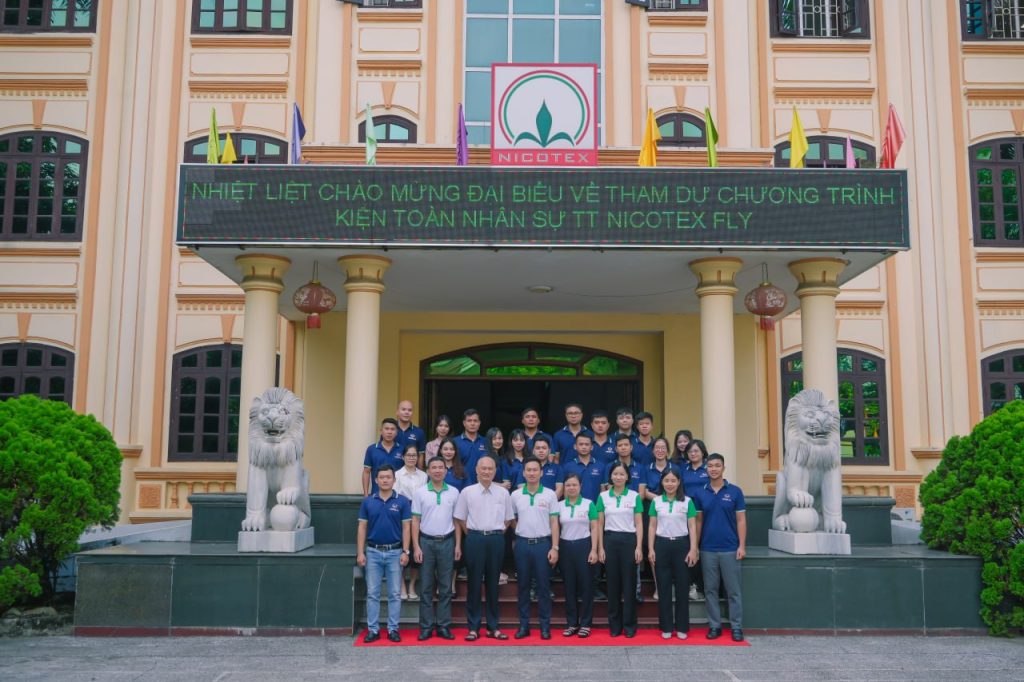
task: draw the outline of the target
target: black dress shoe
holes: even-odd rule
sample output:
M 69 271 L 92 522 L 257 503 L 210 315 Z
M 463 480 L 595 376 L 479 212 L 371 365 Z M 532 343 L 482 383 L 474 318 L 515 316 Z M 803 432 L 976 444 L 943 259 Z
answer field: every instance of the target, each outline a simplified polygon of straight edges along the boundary
M 733 628 L 731 633 L 732 635 L 732 640 L 736 642 L 740 642 L 744 641 L 744 637 L 742 629 L 738 628 Z
M 437 630 L 437 635 L 441 638 L 445 640 L 454 640 L 455 637 L 448 627 L 438 627 Z
M 722 634 L 721 628 L 712 627 L 711 629 L 710 627 L 706 636 L 706 639 L 711 640 L 717 639 Z
M 514 633 L 514 638 L 518 640 L 523 639 L 529 636 L 530 632 L 529 628 L 521 627 Z
M 541 634 L 540 636 L 542 640 L 550 640 L 551 638 L 551 633 L 549 629 L 543 629 L 541 630 Z
M 634 629 L 626 629 L 624 633 L 625 637 L 628 638 L 634 638 L 638 632 Z
M 401 642 L 401 636 L 397 630 L 390 630 L 388 633 L 388 640 L 395 643 Z
M 431 638 L 433 634 L 433 630 L 429 628 L 425 629 L 421 629 L 418 636 L 418 641 L 423 641 L 427 640 Z
M 613 638 L 618 637 L 622 634 L 621 630 L 610 630 L 609 632 L 609 636 Z
M 381 636 L 379 631 L 370 631 L 368 630 L 365 635 L 363 641 L 368 644 L 375 642 L 379 640 Z

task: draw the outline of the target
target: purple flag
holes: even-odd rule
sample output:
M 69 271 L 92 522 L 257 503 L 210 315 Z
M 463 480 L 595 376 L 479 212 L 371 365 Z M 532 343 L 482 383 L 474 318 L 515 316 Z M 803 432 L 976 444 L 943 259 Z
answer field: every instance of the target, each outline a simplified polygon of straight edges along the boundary
M 460 103 L 458 113 L 458 126 L 456 147 L 457 161 L 457 166 L 466 166 L 469 162 L 468 137 L 463 106 Z
M 851 138 L 849 136 L 846 141 L 845 162 L 845 167 L 849 169 L 853 169 L 857 168 L 857 163 L 854 155 Z
M 302 164 L 301 141 L 305 135 L 306 131 L 298 105 L 294 102 L 293 107 L 293 118 L 290 145 L 289 164 Z

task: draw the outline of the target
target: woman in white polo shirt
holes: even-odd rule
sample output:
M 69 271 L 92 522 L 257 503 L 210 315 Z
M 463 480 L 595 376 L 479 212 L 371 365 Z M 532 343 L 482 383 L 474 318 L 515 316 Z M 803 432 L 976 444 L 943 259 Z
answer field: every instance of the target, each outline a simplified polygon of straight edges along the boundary
M 566 497 L 558 504 L 560 527 L 560 553 L 559 562 L 565 589 L 566 628 L 563 632 L 564 638 L 576 635 L 586 639 L 591 633 L 594 593 L 594 568 L 598 559 L 598 513 L 595 503 L 581 496 L 581 481 L 579 475 L 570 473 L 565 476 L 563 491 Z
M 686 639 L 689 628 L 689 608 L 688 587 L 690 583 L 690 570 L 697 562 L 697 543 L 690 540 L 696 533 L 696 509 L 690 498 L 683 493 L 680 474 L 674 467 L 667 467 L 662 475 L 660 486 L 662 493 L 650 501 L 649 517 L 648 558 L 654 568 L 657 582 L 660 587 L 660 598 L 658 603 L 659 625 L 663 639 L 670 639 L 674 631 L 679 639 Z
M 635 566 L 642 561 L 643 515 L 643 505 L 639 494 L 627 487 L 631 471 L 620 461 L 615 461 L 609 471 L 609 489 L 602 492 L 598 497 L 599 527 L 604 532 L 599 537 L 599 560 L 605 563 L 607 579 L 608 612 L 610 635 L 615 638 L 624 632 L 627 638 L 634 637 L 637 629 L 636 572 Z

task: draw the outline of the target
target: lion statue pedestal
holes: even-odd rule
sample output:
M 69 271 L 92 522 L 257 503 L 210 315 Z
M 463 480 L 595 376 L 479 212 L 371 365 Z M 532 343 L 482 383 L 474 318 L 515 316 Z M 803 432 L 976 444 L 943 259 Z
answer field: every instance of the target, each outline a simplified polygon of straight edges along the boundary
M 790 400 L 785 417 L 785 447 L 783 469 L 777 476 L 772 528 L 769 532 L 769 548 L 793 554 L 851 554 L 851 543 L 842 514 L 841 460 L 839 427 L 840 417 L 835 401 L 827 400 L 818 389 L 805 389 Z
M 311 519 L 308 474 L 302 465 L 304 442 L 304 409 L 302 401 L 286 388 L 270 388 L 254 400 L 249 413 L 249 470 L 245 518 L 238 536 L 238 552 L 271 552 L 294 553 L 314 545 L 314 530 L 309 525 Z

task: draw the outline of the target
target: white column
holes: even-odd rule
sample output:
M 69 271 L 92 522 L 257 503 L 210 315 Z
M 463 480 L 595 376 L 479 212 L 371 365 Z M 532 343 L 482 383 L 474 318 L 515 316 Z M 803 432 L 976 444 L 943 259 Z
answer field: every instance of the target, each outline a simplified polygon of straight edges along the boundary
M 282 279 L 291 262 L 287 258 L 265 254 L 254 254 L 236 257 L 235 261 L 243 274 L 241 287 L 245 293 L 243 348 L 241 375 L 236 490 L 242 492 L 246 491 L 249 459 L 247 434 L 249 409 L 254 398 L 275 384 L 276 352 L 278 329 L 278 308 L 279 296 L 284 287 Z
M 839 292 L 838 277 L 847 264 L 845 260 L 833 258 L 811 258 L 791 262 L 788 266 L 798 283 L 797 295 L 800 300 L 803 373 L 804 387 L 821 390 L 827 399 L 838 400 L 836 298 Z
M 702 436 L 710 451 L 722 453 L 729 462 L 736 462 L 736 410 L 735 387 L 734 299 L 737 290 L 733 277 L 743 264 L 740 259 L 720 257 L 695 260 L 689 263 L 689 267 L 698 277 L 697 293 L 700 303 L 702 429 Z
M 366 447 L 377 439 L 377 416 L 380 331 L 380 299 L 384 290 L 383 275 L 392 262 L 388 258 L 369 255 L 354 255 L 339 258 L 338 264 L 346 273 L 345 289 L 347 296 L 346 347 L 343 416 L 342 467 L 342 488 L 345 493 L 361 493 L 362 460 Z

